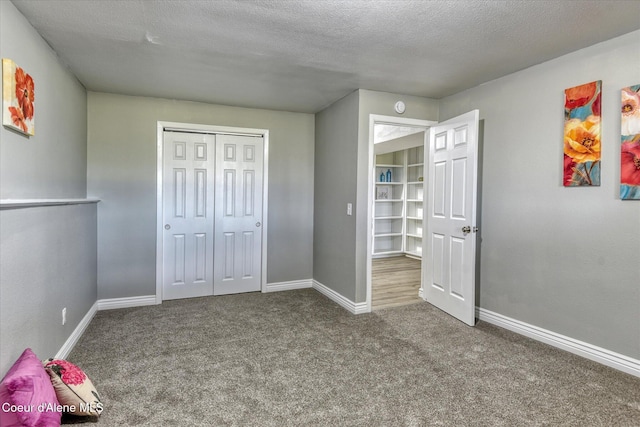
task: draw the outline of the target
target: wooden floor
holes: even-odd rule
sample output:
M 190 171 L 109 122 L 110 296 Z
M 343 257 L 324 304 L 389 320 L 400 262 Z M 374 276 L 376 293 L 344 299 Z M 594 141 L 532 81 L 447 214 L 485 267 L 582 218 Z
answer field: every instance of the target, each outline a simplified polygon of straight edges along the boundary
M 423 301 L 418 294 L 420 286 L 421 265 L 421 261 L 416 259 L 402 256 L 398 257 L 372 259 L 372 310 L 415 303 Z

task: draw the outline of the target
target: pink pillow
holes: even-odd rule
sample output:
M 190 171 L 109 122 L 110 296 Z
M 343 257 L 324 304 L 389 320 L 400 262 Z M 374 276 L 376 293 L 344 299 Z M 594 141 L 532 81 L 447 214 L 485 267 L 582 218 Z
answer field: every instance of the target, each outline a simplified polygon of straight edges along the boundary
M 92 421 L 96 421 L 103 409 L 103 405 L 97 392 L 92 382 L 84 372 L 77 366 L 65 360 L 52 359 L 43 362 L 45 370 L 49 375 L 58 400 L 63 407 L 63 412 L 78 416 L 84 416 L 93 418 Z
M 4 427 L 25 426 L 33 427 L 38 426 L 55 426 L 60 425 L 61 415 L 57 398 L 49 376 L 32 350 L 27 348 L 10 369 L 0 383 L 0 425 Z

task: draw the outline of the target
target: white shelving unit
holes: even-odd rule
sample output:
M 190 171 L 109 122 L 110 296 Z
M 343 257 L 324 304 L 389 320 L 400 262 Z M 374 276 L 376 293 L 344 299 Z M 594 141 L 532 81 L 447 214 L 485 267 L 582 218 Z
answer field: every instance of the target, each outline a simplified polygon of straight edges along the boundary
M 418 257 L 422 257 L 423 216 L 424 200 L 424 146 L 418 147 L 407 149 L 407 180 L 406 219 L 405 248 L 404 250 L 407 255 Z
M 377 256 L 384 256 L 401 254 L 403 250 L 404 228 L 405 164 L 404 153 L 396 152 L 376 156 L 376 166 L 374 171 L 376 179 L 374 199 L 374 231 L 373 254 Z
M 414 257 L 422 257 L 422 249 L 424 184 L 424 148 L 422 146 L 376 156 L 375 174 L 374 215 L 374 228 L 373 257 L 381 257 L 405 254 Z M 391 176 L 391 180 L 387 181 L 388 172 Z

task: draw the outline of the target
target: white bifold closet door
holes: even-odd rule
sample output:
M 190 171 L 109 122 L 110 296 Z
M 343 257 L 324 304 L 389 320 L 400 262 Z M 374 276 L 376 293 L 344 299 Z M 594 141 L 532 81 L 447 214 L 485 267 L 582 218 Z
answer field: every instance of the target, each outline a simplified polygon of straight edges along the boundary
M 261 137 L 173 132 L 164 132 L 163 156 L 163 300 L 256 291 L 261 289 L 262 238 L 262 183 L 263 141 Z
M 262 190 L 263 138 L 249 136 L 217 135 L 216 142 L 215 229 L 214 295 L 259 291 L 261 287 L 262 209 Z

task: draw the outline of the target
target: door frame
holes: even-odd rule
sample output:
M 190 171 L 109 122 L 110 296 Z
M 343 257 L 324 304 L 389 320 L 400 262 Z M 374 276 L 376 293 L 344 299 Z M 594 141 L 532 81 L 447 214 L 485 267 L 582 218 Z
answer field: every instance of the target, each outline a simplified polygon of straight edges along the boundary
M 268 175 L 269 129 L 234 127 L 176 122 L 157 121 L 157 139 L 156 143 L 157 151 L 156 180 L 156 280 L 156 304 L 161 304 L 163 295 L 162 279 L 164 270 L 163 265 L 163 193 L 163 183 L 164 133 L 165 129 L 169 129 L 182 132 L 235 135 L 262 137 L 264 142 L 263 151 L 263 162 L 262 227 L 261 273 L 261 292 L 266 292 L 267 280 L 267 269 L 268 201 Z
M 368 171 L 367 221 L 366 278 L 366 305 L 365 312 L 372 312 L 372 252 L 373 238 L 372 233 L 373 229 L 374 189 L 375 184 L 374 179 L 375 158 L 374 145 L 374 139 L 375 135 L 374 128 L 375 124 L 381 124 L 403 126 L 407 126 L 419 128 L 425 133 L 424 139 L 425 159 L 424 170 L 423 174 L 427 177 L 427 166 L 429 135 L 429 128 L 438 124 L 437 121 L 370 114 L 369 118 Z M 423 204 L 423 212 L 426 212 L 426 197 L 427 193 L 423 190 L 424 197 Z M 421 271 L 424 269 L 425 259 L 423 255 L 421 263 Z M 423 275 L 421 272 L 421 278 L 420 297 L 423 293 L 422 288 Z M 425 227 L 423 223 L 423 236 L 425 232 Z

